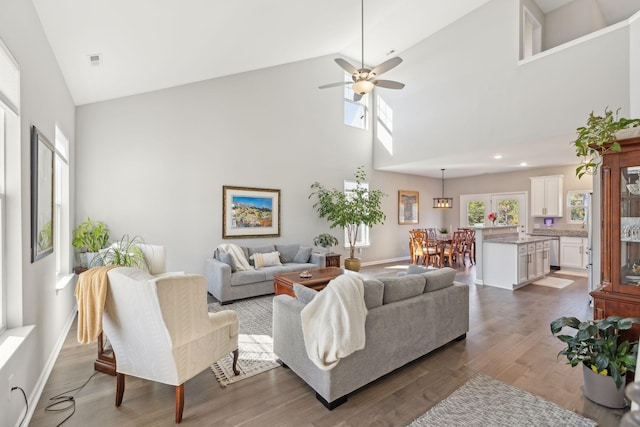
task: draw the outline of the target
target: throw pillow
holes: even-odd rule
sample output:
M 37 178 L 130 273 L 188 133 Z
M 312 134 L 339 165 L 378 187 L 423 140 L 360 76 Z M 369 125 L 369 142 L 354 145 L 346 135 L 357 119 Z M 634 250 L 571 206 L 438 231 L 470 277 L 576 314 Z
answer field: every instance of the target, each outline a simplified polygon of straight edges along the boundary
M 255 253 L 249 257 L 253 260 L 255 267 L 259 269 L 260 268 L 270 266 L 282 265 L 280 261 L 280 254 L 276 251 L 277 252 L 263 253 Z
M 263 253 L 261 254 L 274 252 L 276 250 L 274 245 L 264 245 L 266 246 L 256 247 L 248 247 L 246 248 L 247 260 L 248 258 L 250 265 L 254 265 L 252 254 L 253 255 L 257 253 Z
M 280 253 L 281 263 L 290 263 L 294 262 L 294 258 L 300 248 L 300 244 L 276 244 L 275 249 Z
M 300 247 L 297 253 L 293 259 L 294 264 L 295 263 L 306 263 L 308 262 L 313 248 L 311 247 Z
M 293 287 L 294 293 L 297 299 L 305 305 L 312 301 L 315 296 L 319 293 L 315 290 L 299 284 L 294 282 Z

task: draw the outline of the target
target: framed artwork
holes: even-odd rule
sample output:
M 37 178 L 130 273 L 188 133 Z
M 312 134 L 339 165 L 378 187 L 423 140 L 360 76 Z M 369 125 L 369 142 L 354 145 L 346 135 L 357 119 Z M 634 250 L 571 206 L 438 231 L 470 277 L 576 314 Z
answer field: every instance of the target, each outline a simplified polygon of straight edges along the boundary
M 227 186 L 223 186 L 223 238 L 270 237 L 276 237 L 280 235 L 280 190 Z
M 398 190 L 398 197 L 399 215 L 398 224 L 419 224 L 419 191 Z
M 54 173 L 54 148 L 44 135 L 33 125 L 31 131 L 31 257 L 32 263 L 52 253 L 54 245 L 53 222 L 53 215 L 54 189 L 53 185 Z

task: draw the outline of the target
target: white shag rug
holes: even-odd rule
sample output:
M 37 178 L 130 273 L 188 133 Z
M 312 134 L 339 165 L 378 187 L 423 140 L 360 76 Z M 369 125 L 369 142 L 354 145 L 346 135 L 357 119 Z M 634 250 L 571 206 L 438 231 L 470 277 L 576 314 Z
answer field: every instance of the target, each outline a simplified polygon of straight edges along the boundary
M 573 283 L 573 280 L 551 277 L 546 277 L 533 282 L 534 285 L 537 285 L 561 289 Z

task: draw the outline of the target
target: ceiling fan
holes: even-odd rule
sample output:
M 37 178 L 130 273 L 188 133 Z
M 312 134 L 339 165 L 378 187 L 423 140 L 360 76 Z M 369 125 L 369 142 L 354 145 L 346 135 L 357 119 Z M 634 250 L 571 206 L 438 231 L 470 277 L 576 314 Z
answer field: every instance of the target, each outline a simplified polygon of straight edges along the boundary
M 392 89 L 402 89 L 405 85 L 397 81 L 385 80 L 380 80 L 376 78 L 386 72 L 399 65 L 403 60 L 399 57 L 394 57 L 371 69 L 365 68 L 364 63 L 364 0 L 361 0 L 362 15 L 361 20 L 361 26 L 362 32 L 361 36 L 362 48 L 361 52 L 362 56 L 361 68 L 358 69 L 342 58 L 336 58 L 335 62 L 352 76 L 353 83 L 348 81 L 338 82 L 325 85 L 318 87 L 321 89 L 342 86 L 352 83 L 352 88 L 354 92 L 354 101 L 358 101 L 366 94 L 372 91 L 375 86 Z

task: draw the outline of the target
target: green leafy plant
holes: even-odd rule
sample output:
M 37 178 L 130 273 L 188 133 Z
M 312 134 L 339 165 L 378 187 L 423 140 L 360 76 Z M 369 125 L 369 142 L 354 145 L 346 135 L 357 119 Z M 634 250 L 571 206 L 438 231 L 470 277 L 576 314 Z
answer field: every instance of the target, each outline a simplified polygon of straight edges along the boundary
M 81 223 L 73 232 L 73 236 L 72 245 L 81 250 L 85 250 L 88 252 L 97 252 L 101 249 L 105 248 L 108 244 L 109 238 L 109 230 L 105 223 L 101 221 L 93 222 L 89 217 L 87 220 Z
M 330 224 L 330 228 L 341 227 L 346 229 L 350 248 L 350 258 L 355 258 L 355 247 L 358 237 L 359 226 L 363 224 L 369 227 L 379 224 L 383 224 L 386 217 L 381 208 L 382 197 L 387 196 L 381 190 L 370 190 L 361 184 L 366 181 L 366 174 L 362 166 L 357 168 L 355 173 L 356 187 L 347 192 L 333 188 L 329 189 L 317 182 L 311 185 L 312 192 L 308 198 L 316 197 L 316 201 L 313 205 L 321 218 L 326 218 Z
M 121 239 L 100 252 L 101 257 L 104 265 L 116 265 L 130 267 L 134 267 L 148 270 L 144 256 L 138 245 L 144 243 L 144 240 L 138 236 L 131 238 L 127 235 L 124 235 Z
M 586 174 L 595 174 L 601 162 L 601 156 L 608 151 L 620 151 L 620 145 L 616 140 L 616 132 L 628 128 L 640 126 L 640 119 L 636 119 L 618 118 L 619 108 L 615 113 L 606 107 L 604 116 L 598 116 L 591 112 L 585 126 L 577 128 L 577 136 L 576 140 L 570 143 L 574 145 L 576 152 L 576 156 L 583 160 L 576 169 L 576 175 L 580 178 Z
M 333 246 L 338 245 L 339 242 L 337 238 L 327 233 L 322 233 L 314 238 L 313 242 L 315 246 L 320 246 L 325 248 L 329 248 Z
M 448 228 L 444 227 L 441 228 L 439 228 L 438 231 L 440 234 L 448 234 L 449 232 Z
M 622 375 L 628 371 L 635 372 L 638 343 L 626 341 L 618 343 L 620 331 L 629 329 L 635 324 L 640 324 L 640 318 L 623 318 L 619 316 L 611 316 L 605 319 L 581 321 L 574 317 L 561 317 L 550 323 L 551 333 L 567 346 L 558 353 L 558 357 L 565 356 L 569 364 L 574 367 L 582 363 L 594 371 L 602 375 L 607 375 L 612 377 L 618 389 L 623 385 Z M 577 330 L 575 336 L 559 334 L 565 326 Z

